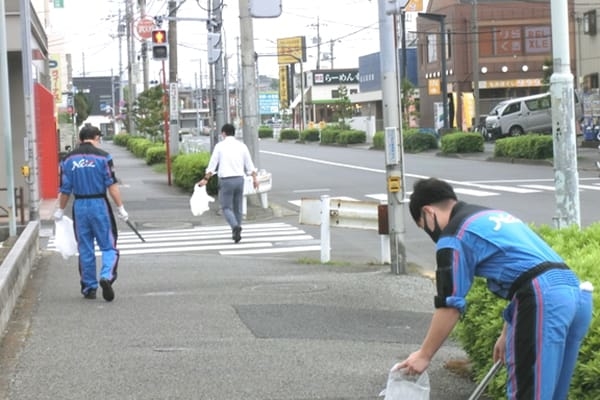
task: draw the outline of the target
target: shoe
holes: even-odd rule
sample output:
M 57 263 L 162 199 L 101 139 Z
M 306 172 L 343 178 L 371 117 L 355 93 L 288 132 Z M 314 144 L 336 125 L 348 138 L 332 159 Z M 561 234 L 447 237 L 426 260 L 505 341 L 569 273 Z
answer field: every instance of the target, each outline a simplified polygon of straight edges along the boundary
M 96 299 L 96 289 L 90 289 L 82 296 L 86 299 Z
M 236 226 L 238 227 L 233 228 L 232 233 L 232 238 L 236 244 L 237 243 L 240 242 L 241 238 L 241 233 L 242 227 L 240 226 Z
M 115 296 L 113 291 L 111 282 L 109 280 L 105 279 L 101 279 L 100 281 L 100 285 L 102 288 L 102 294 L 104 299 L 109 302 L 113 300 Z

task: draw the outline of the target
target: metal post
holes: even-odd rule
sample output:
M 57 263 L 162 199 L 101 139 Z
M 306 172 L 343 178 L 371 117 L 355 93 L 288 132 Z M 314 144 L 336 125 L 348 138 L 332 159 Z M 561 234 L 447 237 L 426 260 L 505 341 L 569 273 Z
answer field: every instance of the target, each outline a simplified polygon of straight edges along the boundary
M 177 2 L 172 0 L 168 1 L 169 17 L 168 33 L 169 51 L 169 89 L 178 88 L 178 70 L 177 47 L 177 20 L 176 16 L 177 10 Z M 169 145 L 167 154 L 169 159 L 178 154 L 179 142 L 179 119 L 178 112 L 171 114 L 170 112 L 169 130 L 170 134 L 169 141 Z M 174 100 L 178 103 L 179 100 L 178 95 L 174 95 L 170 93 L 169 100 Z M 179 110 L 178 104 L 168 107 L 172 110 Z
M 390 134 L 386 134 L 386 154 L 391 155 L 386 162 L 386 180 L 388 205 L 391 263 L 391 272 L 395 274 L 406 274 L 406 251 L 404 243 L 404 234 L 405 234 L 403 201 L 404 195 L 403 156 L 403 148 L 401 140 L 401 117 L 399 91 L 399 82 L 397 48 L 395 44 L 396 37 L 389 32 L 395 32 L 393 18 L 387 14 L 387 0 L 379 0 L 379 19 L 380 57 L 382 84 L 382 97 L 384 125 Z M 399 191 L 390 191 L 390 181 L 398 182 Z
M 133 11 L 132 0 L 126 0 L 126 11 L 127 41 L 128 63 L 128 91 L 127 102 L 128 106 L 127 115 L 129 133 L 134 136 L 137 132 L 135 125 L 135 121 L 133 117 L 133 104 L 135 101 L 137 96 L 134 81 L 134 75 L 133 71 L 134 65 L 134 49 L 135 45 L 133 39 Z
M 552 122 L 554 162 L 555 195 L 557 207 L 557 214 L 556 218 L 557 228 L 562 228 L 574 225 L 581 226 L 577 162 L 576 138 L 575 131 L 574 87 L 570 64 L 568 4 L 561 0 L 551 0 L 552 41 L 553 53 L 553 73 L 550 79 L 550 87 L 552 107 Z
M 322 263 L 326 263 L 330 261 L 330 252 L 331 248 L 330 243 L 330 237 L 331 233 L 330 224 L 330 197 L 327 195 L 321 195 L 320 198 L 321 208 L 320 206 L 321 211 L 320 218 L 321 216 L 320 225 L 320 233 L 321 241 L 320 239 L 321 246 L 320 259 Z
M 15 191 L 14 180 L 13 151 L 11 119 L 10 99 L 7 48 L 5 5 L 4 0 L 0 0 L 0 111 L 1 129 L 3 132 L 4 141 L 5 159 L 7 186 L 7 199 L 9 226 L 9 237 L 17 236 L 15 206 L 15 199 L 14 195 Z
M 37 135 L 35 123 L 33 92 L 32 60 L 31 33 L 31 5 L 29 0 L 20 0 L 22 50 L 21 51 L 24 98 L 25 124 L 27 137 L 27 156 L 32 178 L 29 182 L 29 213 L 30 221 L 39 220 L 39 173 L 37 141 Z

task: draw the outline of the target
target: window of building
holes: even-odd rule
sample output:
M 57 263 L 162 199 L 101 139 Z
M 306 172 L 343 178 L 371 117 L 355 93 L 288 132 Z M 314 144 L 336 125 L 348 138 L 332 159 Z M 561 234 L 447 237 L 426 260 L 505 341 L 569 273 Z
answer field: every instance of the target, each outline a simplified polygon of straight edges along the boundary
M 451 35 L 451 34 L 449 29 L 448 31 L 447 29 L 446 40 L 446 59 L 451 59 L 452 57 Z
M 437 51 L 438 53 L 437 44 L 438 40 L 437 39 L 438 34 L 428 34 L 427 37 L 427 62 L 429 63 L 436 62 L 438 59 Z
M 592 10 L 585 13 L 584 12 L 583 21 L 583 26 L 584 34 L 592 35 L 596 35 L 596 10 Z

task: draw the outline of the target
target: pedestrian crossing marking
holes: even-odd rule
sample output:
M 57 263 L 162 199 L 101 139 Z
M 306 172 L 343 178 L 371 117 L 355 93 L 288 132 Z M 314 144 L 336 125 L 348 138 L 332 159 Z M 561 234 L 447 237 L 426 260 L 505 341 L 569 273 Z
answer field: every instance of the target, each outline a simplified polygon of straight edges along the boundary
M 135 233 L 128 231 L 119 231 L 118 236 L 118 248 L 121 256 L 144 254 L 165 254 L 196 251 L 207 252 L 217 252 L 223 255 L 232 255 L 282 253 L 314 251 L 320 251 L 320 241 L 301 229 L 289 224 L 276 222 L 278 223 L 260 223 L 243 225 L 241 243 L 233 243 L 231 236 L 231 229 L 228 225 L 206 226 L 183 229 L 155 230 L 138 230 L 146 242 L 141 242 Z M 54 235 L 49 239 L 47 249 L 57 251 L 54 240 Z M 102 254 L 96 245 L 95 250 L 97 257 Z

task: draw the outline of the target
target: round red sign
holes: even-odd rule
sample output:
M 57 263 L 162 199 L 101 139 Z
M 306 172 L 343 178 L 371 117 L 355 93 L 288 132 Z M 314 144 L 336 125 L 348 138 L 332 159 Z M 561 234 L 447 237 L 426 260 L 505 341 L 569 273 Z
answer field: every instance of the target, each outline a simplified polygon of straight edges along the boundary
M 150 40 L 152 32 L 155 28 L 155 23 L 153 18 L 149 17 L 145 17 L 136 21 L 135 28 L 136 35 L 139 40 Z

